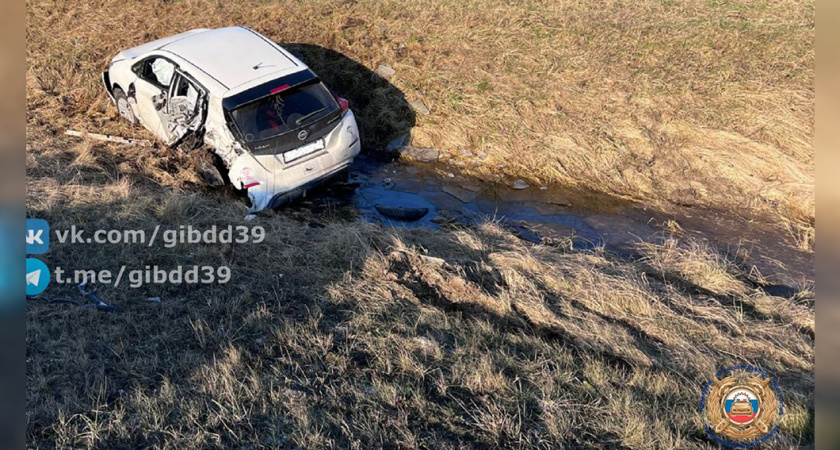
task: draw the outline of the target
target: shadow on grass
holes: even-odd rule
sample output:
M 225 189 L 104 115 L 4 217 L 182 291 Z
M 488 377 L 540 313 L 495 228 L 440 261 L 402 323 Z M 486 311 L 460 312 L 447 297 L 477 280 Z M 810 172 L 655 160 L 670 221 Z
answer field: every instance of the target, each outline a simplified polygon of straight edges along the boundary
M 359 125 L 363 150 L 383 150 L 390 141 L 402 136 L 410 137 L 410 133 L 416 122 L 416 115 L 409 105 L 404 94 L 401 90 L 360 63 L 334 50 L 311 44 L 297 43 L 282 44 L 281 45 L 303 61 L 330 87 L 339 95 L 350 101 L 350 107 L 356 116 Z

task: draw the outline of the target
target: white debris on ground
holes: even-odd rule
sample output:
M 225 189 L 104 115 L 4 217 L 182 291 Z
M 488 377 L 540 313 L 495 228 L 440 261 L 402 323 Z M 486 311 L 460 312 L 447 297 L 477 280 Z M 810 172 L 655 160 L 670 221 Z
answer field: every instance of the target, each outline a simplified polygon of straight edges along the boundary
M 410 146 L 405 146 L 399 149 L 401 155 L 421 162 L 433 162 L 438 160 L 440 156 L 440 151 L 433 148 L 426 148 Z
M 378 66 L 375 73 L 384 79 L 388 79 L 396 73 L 396 70 L 392 68 L 389 64 L 383 63 Z
M 524 180 L 518 179 L 513 183 L 513 188 L 519 190 L 527 189 L 530 187 L 529 186 Z
M 409 104 L 413 110 L 414 110 L 422 115 L 429 115 L 430 111 L 427 106 L 426 106 L 422 100 L 416 100 L 409 103 Z
M 142 139 L 125 138 L 120 136 L 111 135 L 76 131 L 77 130 L 66 130 L 64 134 L 71 136 L 108 142 L 112 142 L 121 144 L 148 147 L 152 146 L 152 142 L 148 140 Z

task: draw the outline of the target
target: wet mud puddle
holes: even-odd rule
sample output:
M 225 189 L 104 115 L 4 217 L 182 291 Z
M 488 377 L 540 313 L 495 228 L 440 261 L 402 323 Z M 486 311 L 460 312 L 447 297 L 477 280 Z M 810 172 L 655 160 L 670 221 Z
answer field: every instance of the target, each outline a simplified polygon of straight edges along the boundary
M 533 243 L 561 246 L 572 250 L 589 249 L 602 246 L 610 252 L 634 255 L 639 242 L 655 242 L 663 237 L 669 220 L 679 224 L 682 236 L 707 241 L 720 251 L 730 254 L 749 254 L 748 263 L 756 267 L 769 282 L 787 286 L 801 286 L 814 281 L 814 256 L 794 247 L 790 235 L 770 224 L 695 208 L 679 208 L 666 212 L 649 209 L 638 203 L 586 190 L 553 186 L 545 187 L 531 185 L 522 189 L 514 189 L 511 185 L 483 181 L 432 164 L 396 162 L 382 163 L 363 155 L 351 166 L 349 182 L 355 188 L 346 202 L 362 218 L 388 226 L 439 228 L 448 224 L 476 225 L 492 219 L 522 238 Z
M 580 213 L 573 208 L 569 194 L 536 186 L 518 189 L 474 179 L 460 174 L 435 170 L 434 166 L 393 163 L 377 168 L 362 161 L 351 171 L 350 182 L 358 185 L 352 202 L 361 216 L 391 226 L 436 228 L 449 223 L 472 225 L 489 220 L 497 221 L 523 239 L 536 243 L 564 243 L 577 249 L 592 248 L 606 244 L 601 231 L 590 225 Z M 597 209 L 618 210 L 622 207 L 614 201 L 612 205 L 601 202 Z

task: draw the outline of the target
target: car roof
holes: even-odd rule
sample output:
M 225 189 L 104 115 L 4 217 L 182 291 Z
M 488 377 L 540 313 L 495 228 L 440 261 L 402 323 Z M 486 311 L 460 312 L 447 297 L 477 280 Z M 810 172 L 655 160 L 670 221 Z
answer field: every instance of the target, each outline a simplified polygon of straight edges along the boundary
M 197 33 L 202 33 L 210 30 L 206 29 L 194 29 L 189 31 L 155 40 L 144 44 L 121 51 L 118 57 L 122 57 L 132 59 L 146 54 L 152 51 L 157 50 L 173 42 Z
M 175 55 L 197 67 L 228 89 L 233 89 L 256 80 L 272 76 L 277 77 L 307 69 L 306 65 L 267 38 L 245 27 L 238 26 L 228 28 L 196 30 L 178 35 L 182 37 L 167 42 L 158 49 Z

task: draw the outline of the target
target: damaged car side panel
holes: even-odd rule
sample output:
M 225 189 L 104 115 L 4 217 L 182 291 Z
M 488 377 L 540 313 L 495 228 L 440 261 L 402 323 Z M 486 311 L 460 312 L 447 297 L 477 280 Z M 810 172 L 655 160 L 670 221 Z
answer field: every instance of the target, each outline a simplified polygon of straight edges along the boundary
M 115 93 L 123 92 L 127 97 L 127 104 L 131 109 L 130 113 L 146 128 L 167 145 L 175 146 L 191 133 L 202 133 L 208 110 L 208 89 L 200 82 L 183 68 L 186 64 L 177 61 L 170 56 L 159 53 L 151 53 L 137 60 L 121 59 L 111 65 L 103 75 L 103 80 L 113 100 L 118 101 Z

